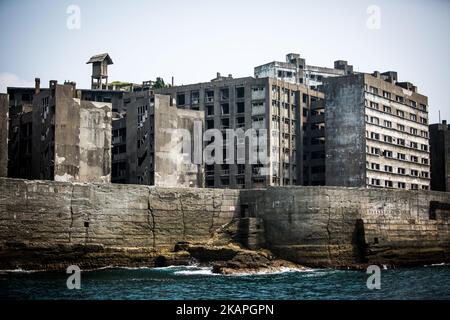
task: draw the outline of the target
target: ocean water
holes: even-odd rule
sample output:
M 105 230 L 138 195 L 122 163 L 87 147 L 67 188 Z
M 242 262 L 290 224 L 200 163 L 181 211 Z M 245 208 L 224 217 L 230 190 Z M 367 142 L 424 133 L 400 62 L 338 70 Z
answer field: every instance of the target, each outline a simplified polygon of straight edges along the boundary
M 0 272 L 0 299 L 168 299 L 278 299 L 282 300 L 313 299 L 450 299 L 450 265 L 435 265 L 413 268 L 388 269 L 381 271 L 381 289 L 369 290 L 366 285 L 369 275 L 362 271 L 322 269 L 311 269 L 300 271 L 285 270 L 278 273 L 266 274 L 225 276 L 212 274 L 210 268 L 190 266 L 148 269 L 107 268 L 98 270 L 81 272 L 81 289 L 67 290 L 66 281 L 69 275 L 64 272 L 24 272 L 19 270 Z

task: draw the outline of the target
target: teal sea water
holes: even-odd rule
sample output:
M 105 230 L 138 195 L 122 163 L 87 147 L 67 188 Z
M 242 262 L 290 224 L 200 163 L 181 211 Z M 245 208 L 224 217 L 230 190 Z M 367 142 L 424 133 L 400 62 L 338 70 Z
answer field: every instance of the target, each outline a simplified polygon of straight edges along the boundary
M 81 290 L 68 290 L 66 284 L 68 275 L 64 272 L 26 272 L 18 271 L 0 272 L 0 299 L 201 299 L 279 299 L 286 300 L 309 299 L 450 299 L 450 265 L 436 265 L 413 268 L 381 270 L 381 290 L 367 290 L 366 282 L 369 275 L 362 271 L 354 271 L 323 269 L 312 269 L 299 272 L 289 271 L 272 274 L 225 276 L 212 274 L 209 268 L 191 266 L 148 269 L 136 269 L 110 268 L 81 272 Z

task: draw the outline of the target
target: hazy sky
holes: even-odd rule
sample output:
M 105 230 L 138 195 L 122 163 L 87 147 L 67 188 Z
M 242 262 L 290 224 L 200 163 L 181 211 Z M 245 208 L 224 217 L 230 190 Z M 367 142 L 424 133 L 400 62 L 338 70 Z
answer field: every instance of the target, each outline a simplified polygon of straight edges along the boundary
M 431 122 L 438 122 L 438 109 L 442 118 L 450 120 L 450 91 L 448 79 L 450 72 L 450 47 L 449 43 L 450 21 L 450 1 L 360 1 L 241 0 L 137 1 L 128 0 L 116 1 L 62 1 L 42 0 L 36 1 L 0 0 L 0 92 L 5 92 L 7 86 L 33 85 L 34 77 L 40 77 L 42 85 L 47 86 L 50 79 L 76 81 L 79 88 L 89 88 L 91 67 L 85 63 L 95 53 L 109 52 L 114 62 L 110 69 L 110 80 L 130 81 L 138 83 L 161 76 L 168 82 L 174 76 L 176 85 L 209 81 L 218 72 L 235 76 L 252 76 L 254 66 L 275 60 L 284 61 L 285 54 L 291 52 L 300 53 L 308 64 L 331 67 L 334 60 L 343 59 L 354 65 L 356 70 L 366 72 L 396 70 L 400 81 L 410 81 L 418 87 L 419 92 L 428 96 L 431 113 Z M 366 11 L 372 5 L 376 5 L 380 10 L 379 29 L 369 28 L 366 21 L 373 16 Z M 67 13 L 68 5 L 76 5 L 80 10 L 80 28 L 69 29 L 66 21 L 74 22 L 72 13 Z

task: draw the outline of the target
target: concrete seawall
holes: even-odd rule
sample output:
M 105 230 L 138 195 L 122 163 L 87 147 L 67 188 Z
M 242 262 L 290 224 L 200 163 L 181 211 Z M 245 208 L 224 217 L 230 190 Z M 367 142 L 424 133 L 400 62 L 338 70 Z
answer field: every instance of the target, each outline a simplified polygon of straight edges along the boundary
M 360 264 L 413 265 L 450 261 L 450 193 L 358 188 L 324 187 L 313 187 L 271 188 L 257 192 L 242 190 L 240 197 L 243 214 L 260 218 L 264 221 L 265 237 L 266 246 L 272 251 L 285 259 L 310 266 L 352 266 Z
M 74 263 L 87 267 L 96 267 L 109 265 L 156 266 L 163 251 L 168 264 L 185 262 L 189 257 L 179 253 L 170 258 L 175 245 L 180 242 L 207 243 L 221 231 L 230 237 L 254 248 L 264 246 L 281 258 L 311 266 L 356 266 L 369 263 L 396 265 L 408 265 L 450 261 L 450 193 L 331 187 L 290 187 L 259 190 L 240 190 L 177 188 L 158 188 L 135 185 L 103 184 L 80 184 L 0 178 L 0 269 L 47 269 Z

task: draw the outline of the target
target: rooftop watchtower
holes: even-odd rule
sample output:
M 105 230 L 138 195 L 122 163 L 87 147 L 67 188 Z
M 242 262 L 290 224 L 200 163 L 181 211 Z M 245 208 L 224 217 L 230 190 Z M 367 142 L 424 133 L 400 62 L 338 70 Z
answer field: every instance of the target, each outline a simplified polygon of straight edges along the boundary
M 91 85 L 91 89 L 107 89 L 108 81 L 108 65 L 113 64 L 113 62 L 108 53 L 102 53 L 104 54 L 93 55 L 87 63 L 88 64 L 92 63 L 93 69 L 92 68 Z

